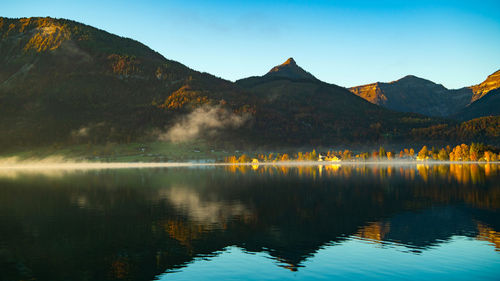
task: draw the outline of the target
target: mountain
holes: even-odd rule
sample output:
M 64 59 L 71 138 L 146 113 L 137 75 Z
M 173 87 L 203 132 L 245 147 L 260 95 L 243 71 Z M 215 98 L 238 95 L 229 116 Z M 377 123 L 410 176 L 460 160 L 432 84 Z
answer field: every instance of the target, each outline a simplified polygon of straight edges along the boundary
M 436 122 L 419 116 L 396 113 L 371 104 L 349 93 L 346 89 L 321 82 L 312 75 L 298 66 L 292 58 L 273 68 L 264 76 L 245 79 L 234 83 L 190 69 L 180 63 L 167 59 L 139 42 L 114 35 L 102 30 L 69 20 L 48 18 L 26 18 L 18 19 L 0 18 L 0 129 L 3 133 L 0 139 L 1 147 L 64 143 L 125 142 L 156 138 L 152 132 L 161 132 L 177 126 L 187 130 L 190 124 L 181 123 L 197 108 L 210 107 L 217 115 L 221 108 L 230 113 L 219 115 L 218 120 L 203 120 L 210 126 L 219 126 L 216 130 L 206 130 L 208 134 L 223 141 L 302 144 L 376 140 L 407 135 L 410 127 L 405 122 L 420 120 L 410 126 L 422 127 Z M 235 127 L 227 121 L 244 117 L 248 121 Z
M 431 116 L 447 117 L 452 116 L 458 116 L 459 112 L 486 95 L 489 91 L 500 88 L 500 70 L 491 75 L 483 82 L 477 85 L 454 90 L 448 89 L 441 85 L 425 79 L 410 75 L 389 83 L 383 83 L 379 82 L 371 84 L 353 87 L 349 89 L 353 93 L 367 100 L 372 103 L 383 106 L 390 109 L 403 112 L 413 112 Z M 489 112 L 479 113 L 480 114 L 471 115 L 471 119 L 477 117 L 491 115 Z
M 292 58 L 288 58 L 285 62 L 279 65 L 272 67 L 265 75 L 261 76 L 254 76 L 238 80 L 236 83 L 244 88 L 252 87 L 253 85 L 266 82 L 267 81 L 285 80 L 290 81 L 296 81 L 311 82 L 316 83 L 321 81 L 319 80 L 310 73 L 304 70 L 304 69 L 297 65 L 296 61 Z
M 317 79 L 311 74 L 303 69 L 299 66 L 297 64 L 293 58 L 290 58 L 282 64 L 274 67 L 264 76 L 269 77 L 278 77 L 291 79 L 302 80 L 306 80 L 317 81 Z
M 270 72 L 262 76 L 256 76 L 238 80 L 236 84 L 257 96 L 261 102 L 260 112 L 256 117 L 256 125 L 263 131 L 271 131 L 282 140 L 286 140 L 293 136 L 296 140 L 303 141 L 309 140 L 313 143 L 320 143 L 330 140 L 346 142 L 358 141 L 362 139 L 375 141 L 381 138 L 399 138 L 406 134 L 410 127 L 418 127 L 428 125 L 436 121 L 414 114 L 397 113 L 372 104 L 350 93 L 347 89 L 320 81 L 298 66 L 291 57 L 284 63 L 272 68 Z
M 486 80 L 479 84 L 478 85 L 470 86 L 469 89 L 471 89 L 473 93 L 473 96 L 471 100 L 473 102 L 480 99 L 492 90 L 500 88 L 500 70 L 499 70 L 494 73 L 488 76 Z
M 0 142 L 0 150 L 9 151 L 14 145 L 23 148 L 44 145 L 92 144 L 113 142 L 126 143 L 134 141 L 147 142 L 160 139 L 174 140 L 170 136 L 192 139 L 209 139 L 211 144 L 226 146 L 229 142 L 243 145 L 327 145 L 347 143 L 404 142 L 411 140 L 412 130 L 428 128 L 443 123 L 453 126 L 450 121 L 409 113 L 396 112 L 373 104 L 351 93 L 348 89 L 320 81 L 303 69 L 291 58 L 282 64 L 274 67 L 265 75 L 246 78 L 234 83 L 211 75 L 193 70 L 178 62 L 166 58 L 137 41 L 117 36 L 90 26 L 66 19 L 42 18 L 29 18 L 13 19 L 0 17 Z M 410 85 L 415 78 L 411 77 L 402 81 Z
M 65 142 L 78 137 L 80 142 L 127 141 L 141 138 L 152 130 L 172 125 L 178 117 L 203 104 L 218 105 L 224 98 L 226 107 L 237 112 L 248 98 L 234 83 L 206 74 L 195 71 L 177 62 L 168 59 L 144 45 L 131 39 L 120 37 L 99 29 L 69 20 L 48 18 L 26 18 L 18 19 L 0 18 L 0 130 L 2 134 L 0 141 L 1 146 L 36 144 L 48 144 L 56 142 Z
M 463 108 L 470 103 L 473 94 L 469 89 L 450 90 L 439 84 L 415 76 L 409 75 L 395 81 L 387 83 L 383 83 L 379 82 L 361 86 L 353 87 L 349 89 L 353 93 L 367 100 L 372 103 L 383 106 L 390 109 L 403 112 L 413 112 L 423 114 L 429 116 L 437 116 L 441 117 L 448 116 Z
M 453 117 L 460 120 L 469 120 L 475 118 L 486 116 L 500 116 L 500 89 L 496 89 L 490 91 L 466 107 L 457 112 Z

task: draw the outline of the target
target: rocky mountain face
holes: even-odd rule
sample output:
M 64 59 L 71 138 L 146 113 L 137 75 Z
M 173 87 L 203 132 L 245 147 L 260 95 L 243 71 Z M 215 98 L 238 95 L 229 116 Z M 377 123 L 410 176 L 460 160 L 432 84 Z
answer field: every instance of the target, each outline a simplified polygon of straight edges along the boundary
M 486 80 L 480 84 L 469 87 L 469 89 L 471 89 L 473 93 L 473 98 L 472 96 L 471 102 L 478 100 L 483 97 L 489 92 L 495 89 L 496 89 L 500 88 L 500 70 L 499 70 L 494 73 L 488 76 Z
M 385 83 L 379 82 L 361 86 L 353 87 L 348 90 L 372 103 L 383 106 L 390 109 L 403 112 L 411 112 L 423 114 L 429 116 L 446 117 L 455 116 L 459 112 L 486 95 L 490 91 L 500 87 L 500 71 L 497 71 L 480 84 L 474 86 L 453 90 L 448 89 L 441 85 L 428 80 L 409 75 L 393 82 Z M 477 117 L 491 115 L 489 112 L 484 112 L 484 115 L 474 115 Z

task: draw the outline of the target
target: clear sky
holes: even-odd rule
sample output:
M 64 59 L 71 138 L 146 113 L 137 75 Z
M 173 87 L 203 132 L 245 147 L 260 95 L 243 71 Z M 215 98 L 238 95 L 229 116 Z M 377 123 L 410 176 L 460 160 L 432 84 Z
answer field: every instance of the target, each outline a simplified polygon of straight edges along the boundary
M 170 59 L 178 61 L 196 70 L 205 71 L 226 79 L 233 80 L 255 75 L 262 75 L 275 65 L 282 63 L 289 57 L 294 57 L 298 64 L 321 80 L 343 86 L 352 86 L 379 81 L 392 81 L 411 74 L 440 83 L 449 88 L 457 88 L 482 82 L 487 76 L 500 68 L 500 0 L 450 1 L 428 0 L 420 1 L 328 1 L 302 0 L 283 1 L 165 0 L 161 1 L 55 0 L 16 0 L 2 2 L 0 16 L 13 17 L 46 16 L 71 19 L 88 24 L 118 35 L 136 39 Z

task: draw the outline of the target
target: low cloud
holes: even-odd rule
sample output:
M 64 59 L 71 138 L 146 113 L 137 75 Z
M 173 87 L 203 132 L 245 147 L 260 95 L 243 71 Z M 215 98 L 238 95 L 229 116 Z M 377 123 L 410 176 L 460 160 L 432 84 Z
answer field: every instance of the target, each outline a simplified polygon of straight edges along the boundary
M 164 141 L 183 142 L 191 140 L 203 135 L 213 136 L 219 131 L 225 129 L 235 129 L 240 127 L 248 121 L 251 115 L 247 114 L 239 115 L 229 111 L 220 106 L 203 106 L 196 109 L 170 128 L 166 133 L 162 133 L 159 135 L 159 139 Z
M 72 131 L 71 134 L 74 137 L 87 137 L 89 134 L 89 127 L 83 127 L 77 130 Z
M 70 134 L 71 139 L 76 143 L 86 142 L 90 140 L 108 140 L 109 136 L 112 134 L 115 129 L 104 122 L 100 122 L 98 123 L 91 123 L 71 131 Z

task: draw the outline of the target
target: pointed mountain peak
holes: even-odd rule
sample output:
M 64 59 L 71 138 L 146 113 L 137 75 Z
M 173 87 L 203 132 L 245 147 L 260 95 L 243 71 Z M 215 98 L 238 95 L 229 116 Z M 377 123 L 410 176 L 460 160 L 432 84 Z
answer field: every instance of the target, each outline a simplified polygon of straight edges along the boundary
M 292 65 L 297 66 L 296 62 L 295 61 L 291 56 L 290 58 L 289 58 L 282 64 L 281 65 L 281 66 L 288 65 Z
M 303 79 L 318 80 L 314 76 L 297 65 L 296 61 L 291 57 L 284 62 L 280 65 L 274 67 L 264 76 L 273 77 L 278 77 L 292 79 Z

